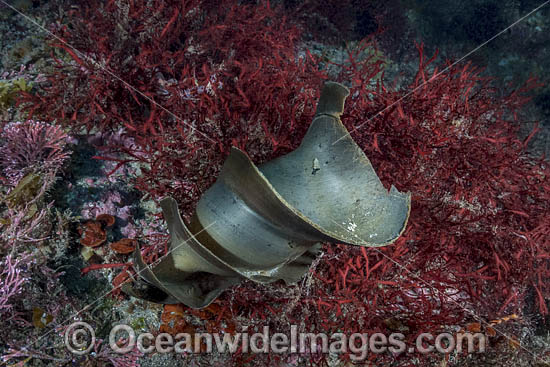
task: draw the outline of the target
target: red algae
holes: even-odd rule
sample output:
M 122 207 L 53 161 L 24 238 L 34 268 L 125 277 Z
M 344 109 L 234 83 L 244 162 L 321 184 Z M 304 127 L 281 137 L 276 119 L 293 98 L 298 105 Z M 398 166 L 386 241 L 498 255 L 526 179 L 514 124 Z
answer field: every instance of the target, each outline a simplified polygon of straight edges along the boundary
M 110 248 L 114 251 L 119 254 L 128 254 L 132 253 L 135 249 L 137 244 L 137 241 L 133 239 L 126 238 L 110 244 Z
M 436 65 L 435 56 L 427 58 L 421 45 L 417 45 L 420 63 L 414 80 L 397 90 L 382 82 L 383 60 L 360 56 L 376 46 L 367 38 L 348 53 L 348 60 L 340 65 L 339 81 L 347 83 L 351 92 L 342 121 L 371 161 L 383 183 L 413 194 L 409 225 L 403 236 L 390 246 L 378 248 L 326 246 L 302 284 L 287 288 L 275 284 L 269 289 L 248 283 L 226 292 L 213 312 L 205 311 L 196 317 L 217 320 L 208 327 L 214 331 L 239 320 L 240 326 L 265 324 L 284 333 L 290 324 L 300 325 L 305 331 L 335 333 L 407 331 L 407 342 L 412 342 L 419 332 L 439 332 L 462 326 L 471 331 L 496 326 L 490 321 L 516 315 L 512 323 L 539 318 L 547 317 L 550 294 L 550 170 L 543 158 L 530 156 L 525 149 L 532 135 L 520 140 L 518 131 L 527 92 L 538 85 L 534 80 L 504 95 L 493 90 L 491 81 L 470 64 Z M 77 12 L 73 29 L 62 28 L 59 35 L 78 48 L 79 52 L 57 43 L 73 60 L 72 64 L 58 60 L 59 71 L 47 77 L 50 82 L 37 97 L 27 94 L 21 101 L 32 114 L 59 119 L 66 127 L 113 131 L 122 127 L 132 144 L 103 146 L 100 158 L 115 161 L 116 169 L 135 162 L 143 168 L 134 186 L 156 199 L 171 194 L 183 208 L 183 215 L 189 215 L 201 194 L 212 184 L 231 146 L 238 146 L 257 164 L 295 149 L 309 126 L 321 83 L 328 78 L 319 58 L 306 51 L 298 53 L 299 30 L 266 2 L 257 7 L 230 1 L 212 9 L 202 0 L 157 2 L 156 28 L 148 31 L 143 26 L 152 15 L 148 0 L 135 0 L 127 10 L 126 33 L 141 36 L 142 41 L 114 36 L 123 13 L 112 1 L 99 8 L 94 0 Z M 369 361 L 382 364 L 397 359 L 404 363 L 411 355 L 371 355 Z M 157 260 L 166 246 L 160 245 L 142 249 L 147 263 Z M 264 362 L 277 356 L 251 356 L 240 354 L 233 356 L 236 365 L 255 358 Z M 92 223 L 89 245 L 96 245 L 103 237 Z M 326 364 L 324 357 L 311 356 L 311 364 Z M 115 282 L 120 285 L 129 275 L 118 275 Z M 349 353 L 339 358 L 349 360 Z

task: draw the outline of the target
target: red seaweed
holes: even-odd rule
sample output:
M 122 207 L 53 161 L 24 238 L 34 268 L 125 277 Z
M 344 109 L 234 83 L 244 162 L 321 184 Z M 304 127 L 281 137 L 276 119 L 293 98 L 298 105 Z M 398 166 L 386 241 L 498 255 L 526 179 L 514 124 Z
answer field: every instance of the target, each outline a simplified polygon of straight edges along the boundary
M 497 319 L 510 314 L 523 315 L 529 302 L 535 302 L 532 312 L 547 316 L 550 293 L 550 171 L 544 159 L 527 155 L 526 145 L 536 131 L 523 140 L 518 135 L 522 107 L 529 101 L 525 93 L 538 85 L 534 80 L 504 95 L 495 93 L 489 80 L 470 64 L 436 65 L 436 54 L 428 59 L 419 44 L 419 70 L 410 84 L 397 89 L 382 83 L 383 61 L 359 57 L 364 50 L 377 47 L 370 38 L 360 42 L 341 66 L 340 81 L 350 84 L 351 92 L 342 121 L 369 158 L 383 183 L 413 195 L 409 225 L 402 237 L 391 246 L 376 248 L 325 246 L 319 263 L 312 267 L 304 286 L 288 289 L 274 284 L 270 290 L 248 283 L 226 293 L 220 307 L 232 310 L 223 316 L 271 324 L 282 333 L 289 323 L 306 324 L 311 332 L 370 333 L 402 328 L 410 341 L 420 332 L 434 332 L 479 321 Z M 131 37 L 121 40 L 114 34 L 122 13 L 113 2 L 96 11 L 95 0 L 81 10 L 73 29 L 61 29 L 61 36 L 75 45 L 79 52 L 65 48 L 75 63 L 59 62 L 59 72 L 49 76 L 50 84 L 38 98 L 27 94 L 19 103 L 33 103 L 28 110 L 71 127 L 111 131 L 123 126 L 134 143 L 130 146 L 104 146 L 105 158 L 122 164 L 142 163 L 142 173 L 134 185 L 154 198 L 170 195 L 178 200 L 184 216 L 190 214 L 201 194 L 213 182 L 232 144 L 245 150 L 256 164 L 296 149 L 310 123 L 322 81 L 328 78 L 320 60 L 309 52 L 298 54 L 299 29 L 266 3 L 258 6 L 229 1 L 217 7 L 207 7 L 205 1 L 155 1 L 135 0 L 124 26 Z M 158 259 L 158 251 L 141 249 L 148 264 Z M 142 25 L 154 15 L 159 20 L 154 29 L 145 30 Z M 393 356 L 372 354 L 368 357 L 377 362 Z M 237 362 L 250 356 L 234 355 Z

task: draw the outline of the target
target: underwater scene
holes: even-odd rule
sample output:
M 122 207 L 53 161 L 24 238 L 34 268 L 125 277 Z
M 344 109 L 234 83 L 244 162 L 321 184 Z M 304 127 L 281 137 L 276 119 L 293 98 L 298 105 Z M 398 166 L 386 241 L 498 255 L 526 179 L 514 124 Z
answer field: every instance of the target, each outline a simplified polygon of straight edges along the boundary
M 0 367 L 271 366 L 276 367 L 427 366 L 550 366 L 550 0 L 324 0 L 0 0 Z

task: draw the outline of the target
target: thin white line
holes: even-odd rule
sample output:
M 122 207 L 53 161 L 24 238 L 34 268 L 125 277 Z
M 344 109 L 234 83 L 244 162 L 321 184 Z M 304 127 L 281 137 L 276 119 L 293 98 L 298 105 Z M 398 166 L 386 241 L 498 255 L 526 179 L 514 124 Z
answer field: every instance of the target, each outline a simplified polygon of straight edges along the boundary
M 430 284 L 419 276 L 415 274 L 410 270 L 405 267 L 395 260 L 385 254 L 376 247 L 371 247 L 372 249 L 380 254 L 384 257 L 392 262 L 400 268 L 410 274 L 415 278 L 432 290 L 436 291 L 436 293 L 446 298 L 463 310 L 470 314 L 477 320 L 485 325 L 491 327 L 494 326 L 479 316 L 456 301 L 450 296 L 442 292 L 434 286 Z M 339 226 L 347 232 L 358 239 L 364 242 L 367 242 L 332 219 L 331 219 L 335 224 Z M 530 354 L 536 359 L 540 359 L 542 362 L 542 357 L 536 354 L 518 343 L 520 347 Z M 499 330 L 495 328 L 492 329 L 496 332 L 500 334 L 510 341 L 516 343 L 516 341 Z
M 143 97 L 192 129 L 197 131 L 210 141 L 215 143 L 215 141 L 161 105 L 156 102 L 116 75 L 104 67 L 101 66 L 92 59 L 45 28 L 33 19 L 4 1 L 0 0 L 0 2 L 4 4 L 59 41 L 69 47 L 80 56 L 103 70 L 114 78 L 118 80 L 130 89 Z M 550 0 L 548 0 L 491 38 L 480 45 L 452 64 L 435 75 L 436 77 L 443 73 L 505 32 L 550 2 Z M 113 291 L 119 288 L 129 280 L 128 279 L 96 300 L 92 303 L 87 305 L 75 314 L 66 320 L 53 326 L 50 330 L 23 348 L 25 349 L 41 340 L 55 330 L 55 327 L 61 326 L 75 317 L 79 315 L 84 311 L 98 302 Z M 430 80 L 421 84 L 411 91 L 402 97 L 374 115 L 366 121 L 348 133 L 348 135 L 360 128 L 375 117 L 413 93 L 418 89 L 427 84 Z M 379 250 L 375 248 L 376 251 L 416 278 L 429 287 L 442 294 L 439 290 L 428 283 L 416 275 L 393 259 L 389 257 Z M 443 295 L 480 321 L 487 325 L 491 325 L 471 311 L 463 307 L 457 302 L 445 294 Z M 188 242 L 184 241 L 183 243 L 169 251 L 163 256 L 159 260 L 167 256 L 173 251 Z M 521 348 L 525 350 L 536 358 L 540 358 L 531 351 L 520 345 Z M 214 224 L 214 221 L 195 235 L 197 235 Z M 508 339 L 513 340 L 498 330 L 494 329 Z M 346 134 L 333 143 L 335 144 L 346 136 Z M 3 361 L 0 366 L 7 364 L 8 361 Z M 140 271 L 135 274 L 139 275 Z
M 0 2 L 6 5 L 41 29 L 74 51 L 80 57 L 85 59 L 93 65 L 104 71 L 108 74 L 122 83 L 134 92 L 140 95 L 153 104 L 163 110 L 182 123 L 200 134 L 211 142 L 216 144 L 217 142 L 201 131 L 158 103 L 148 96 L 141 92 L 124 80 L 116 75 L 105 67 L 101 65 L 90 57 L 84 54 L 74 47 L 35 21 L 34 19 L 15 8 L 3 0 L 0 0 Z
M 397 100 L 376 113 L 369 118 L 358 126 L 354 128 L 345 135 L 336 140 L 332 145 L 337 143 L 347 136 L 354 132 L 358 130 L 363 126 L 388 109 L 398 103 L 412 94 L 420 88 L 424 86 L 437 77 L 451 68 L 495 39 L 505 32 L 513 27 L 538 10 L 543 7 L 550 2 L 550 0 L 547 0 L 542 4 L 519 19 L 495 35 L 472 50 L 462 57 L 433 76 L 428 80 L 419 85 L 409 92 Z
M 136 93 L 140 95 L 153 104 L 157 106 L 172 116 L 176 119 L 189 127 L 194 131 L 198 132 L 211 142 L 216 143 L 215 141 L 164 107 L 156 102 L 151 98 L 141 92 L 124 80 L 113 73 L 105 67 L 99 65 L 96 61 L 84 54 L 74 47 L 38 23 L 32 18 L 17 9 L 3 0 L 0 1 L 2 3 L 53 37 L 57 40 L 73 50 L 78 56 L 89 61 L 93 65 L 98 67 Z M 87 305 L 75 314 L 60 323 L 56 323 L 50 330 L 29 344 L 28 344 L 21 349 L 26 349 L 41 340 L 48 335 L 64 324 L 73 319 L 111 293 L 112 291 L 117 289 L 130 280 L 130 279 L 127 280 L 100 297 L 92 303 Z M 162 259 L 181 246 L 183 246 L 189 239 L 169 251 L 158 260 Z M 217 222 L 215 220 L 192 237 L 192 238 L 205 230 Z M 1 362 L 0 366 L 7 364 L 8 360 Z M 140 271 L 135 274 L 138 275 L 142 272 Z
M 54 325 L 52 327 L 49 331 L 43 334 L 35 340 L 21 348 L 21 350 L 25 350 L 39 341 L 54 331 L 60 326 L 65 325 L 68 321 L 72 321 L 76 317 L 89 308 L 97 303 L 115 290 L 119 289 L 121 286 L 132 279 L 129 278 L 108 292 L 101 296 L 93 302 L 85 306 L 79 311 L 65 320 Z M 214 221 L 195 234 L 189 239 L 183 242 L 179 245 L 171 249 L 165 254 L 158 259 L 157 258 L 157 262 L 161 260 L 177 249 L 185 244 L 190 240 L 195 239 L 194 237 L 205 231 L 211 226 L 213 225 L 218 221 Z M 9 360 L 1 362 L 0 366 L 6 365 Z M 143 269 L 135 274 L 139 275 L 144 269 Z M 149 268 L 149 265 L 146 266 Z

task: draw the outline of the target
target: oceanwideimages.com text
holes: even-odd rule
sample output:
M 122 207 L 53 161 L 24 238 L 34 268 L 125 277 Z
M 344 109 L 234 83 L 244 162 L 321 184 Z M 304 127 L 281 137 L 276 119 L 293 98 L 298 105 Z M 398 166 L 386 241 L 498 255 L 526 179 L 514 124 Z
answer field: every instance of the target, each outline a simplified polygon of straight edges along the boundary
M 371 353 L 389 353 L 396 354 L 417 352 L 422 353 L 449 353 L 454 351 L 471 353 L 484 352 L 486 348 L 486 336 L 481 333 L 441 333 L 436 335 L 428 333 L 419 334 L 413 345 L 406 343 L 406 336 L 401 333 L 392 333 L 388 335 L 380 333 L 355 333 L 348 335 L 341 333 L 330 334 L 298 332 L 298 325 L 291 325 L 290 333 L 271 332 L 269 326 L 264 326 L 261 332 L 251 332 L 246 329 L 233 334 L 229 333 L 181 333 L 174 335 L 163 333 L 155 335 L 151 333 L 136 333 L 130 326 L 121 324 L 112 328 L 109 335 L 109 346 L 117 353 L 128 353 L 136 349 L 143 353 L 209 353 L 213 352 L 230 353 L 348 353 L 353 360 L 363 360 Z M 65 333 L 65 344 L 70 351 L 76 354 L 85 354 L 90 352 L 91 346 L 95 345 L 95 332 L 89 324 L 82 322 L 76 322 L 68 327 Z

